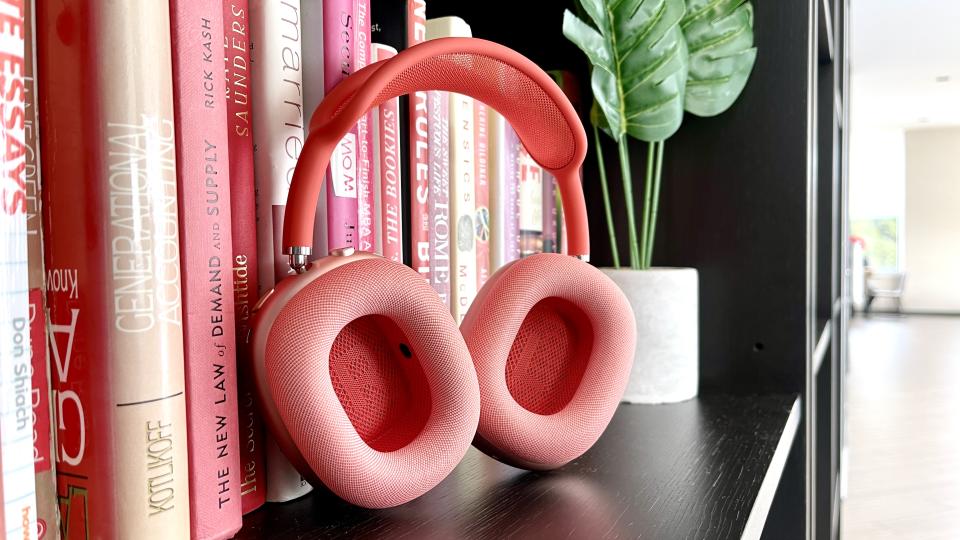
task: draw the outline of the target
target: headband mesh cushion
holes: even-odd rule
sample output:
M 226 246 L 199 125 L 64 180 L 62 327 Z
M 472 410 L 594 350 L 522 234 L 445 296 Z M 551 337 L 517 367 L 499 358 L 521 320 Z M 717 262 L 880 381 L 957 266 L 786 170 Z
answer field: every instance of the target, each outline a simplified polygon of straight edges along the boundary
M 511 123 L 527 150 L 536 161 L 548 169 L 560 169 L 570 164 L 575 155 L 575 138 L 568 122 L 556 104 L 538 83 L 517 68 L 501 60 L 480 54 L 466 53 L 449 53 L 425 58 L 404 69 L 384 87 L 373 103 L 377 105 L 395 97 L 421 90 L 439 90 L 455 92 L 474 97 L 498 111 Z M 352 99 L 353 93 L 344 99 L 334 113 L 334 119 Z
M 355 261 L 322 275 L 301 291 L 284 307 L 269 334 L 265 356 L 269 388 L 285 427 L 315 476 L 341 498 L 360 506 L 379 508 L 402 504 L 424 493 L 445 477 L 461 461 L 475 433 L 479 415 L 479 390 L 469 352 L 448 310 L 421 276 L 409 268 L 381 259 Z
M 636 335 L 633 313 L 621 290 L 596 268 L 568 256 L 556 254 L 537 254 L 505 266 L 490 279 L 474 302 L 460 328 L 477 368 L 481 399 L 481 413 L 475 445 L 490 455 L 512 465 L 532 469 L 549 469 L 559 467 L 583 454 L 596 442 L 614 414 L 625 389 L 633 360 Z

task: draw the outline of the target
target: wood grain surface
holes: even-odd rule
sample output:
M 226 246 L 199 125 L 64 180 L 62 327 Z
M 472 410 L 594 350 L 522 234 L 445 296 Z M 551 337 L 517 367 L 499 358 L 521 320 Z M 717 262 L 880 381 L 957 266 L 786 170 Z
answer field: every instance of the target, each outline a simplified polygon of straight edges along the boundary
M 462 538 L 575 538 L 723 539 L 740 537 L 794 401 L 794 395 L 750 396 L 714 395 L 674 405 L 622 405 L 601 440 L 586 455 L 556 472 L 532 474 L 501 464 L 472 449 L 451 476 L 424 497 L 400 507 L 376 511 L 352 507 L 322 488 L 310 496 L 287 504 L 270 504 L 246 517 L 239 539 L 400 538 L 435 539 Z

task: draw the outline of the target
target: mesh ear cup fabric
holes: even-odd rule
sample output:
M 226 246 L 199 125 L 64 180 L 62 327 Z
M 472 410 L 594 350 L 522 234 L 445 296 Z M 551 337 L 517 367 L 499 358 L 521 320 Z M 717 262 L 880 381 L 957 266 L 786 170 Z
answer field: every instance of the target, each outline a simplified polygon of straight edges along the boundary
M 270 392 L 287 431 L 316 478 L 348 502 L 373 509 L 399 505 L 421 495 L 443 480 L 463 457 L 475 433 L 479 415 L 479 390 L 469 352 L 450 314 L 434 292 L 414 270 L 380 258 L 353 262 L 322 275 L 294 296 L 282 310 L 269 333 L 265 357 Z
M 633 311 L 620 289 L 596 268 L 568 256 L 556 254 L 537 254 L 503 267 L 486 283 L 460 326 L 477 370 L 481 400 L 481 413 L 475 445 L 489 455 L 514 466 L 537 470 L 557 468 L 582 455 L 596 442 L 611 419 L 624 392 L 633 360 L 636 334 Z

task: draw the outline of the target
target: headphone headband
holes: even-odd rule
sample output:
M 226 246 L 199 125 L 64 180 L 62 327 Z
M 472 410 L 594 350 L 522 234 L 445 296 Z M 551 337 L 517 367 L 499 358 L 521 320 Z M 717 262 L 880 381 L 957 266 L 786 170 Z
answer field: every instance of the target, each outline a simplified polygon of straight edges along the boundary
M 579 173 L 587 148 L 586 136 L 581 122 L 572 105 L 557 84 L 533 62 L 511 49 L 489 41 L 472 38 L 440 38 L 411 47 L 391 58 L 368 66 L 346 78 L 329 93 L 313 114 L 310 129 L 291 182 L 284 222 L 283 243 L 285 252 L 291 256 L 291 266 L 300 271 L 304 266 L 311 247 L 315 209 L 330 158 L 338 142 L 370 109 L 392 98 L 419 91 L 439 90 L 459 93 L 479 100 L 501 113 L 514 128 L 531 157 L 554 175 L 563 200 L 565 230 L 568 234 L 568 249 L 571 255 L 585 260 L 589 255 L 589 237 L 585 205 Z

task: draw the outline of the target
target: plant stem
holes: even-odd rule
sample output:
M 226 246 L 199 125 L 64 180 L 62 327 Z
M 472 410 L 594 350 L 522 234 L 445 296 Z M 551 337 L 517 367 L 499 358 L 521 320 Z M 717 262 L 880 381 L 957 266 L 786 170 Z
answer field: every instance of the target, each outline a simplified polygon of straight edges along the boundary
M 648 248 L 646 254 L 645 267 L 650 269 L 652 262 L 652 257 L 658 212 L 659 199 L 665 140 L 661 140 L 656 143 L 656 158 L 653 185 L 653 194 L 652 196 L 648 237 L 646 241 Z
M 619 137 L 618 143 L 620 164 L 627 212 L 628 234 L 630 250 L 630 264 L 632 269 L 639 269 L 639 266 L 642 262 L 639 251 L 638 244 L 638 236 L 636 226 L 636 219 L 633 200 L 632 180 L 628 147 L 628 138 L 625 133 Z
M 616 240 L 615 230 L 608 187 L 607 178 L 599 130 L 595 124 L 593 128 L 596 152 L 600 177 L 605 214 L 614 268 L 620 268 L 620 264 L 618 248 Z
M 648 245 L 650 214 L 650 209 L 652 190 L 652 182 L 654 159 L 654 150 L 655 142 L 649 142 L 644 187 L 642 226 L 641 260 L 638 268 L 642 269 L 646 269 L 647 254 L 652 247 Z

